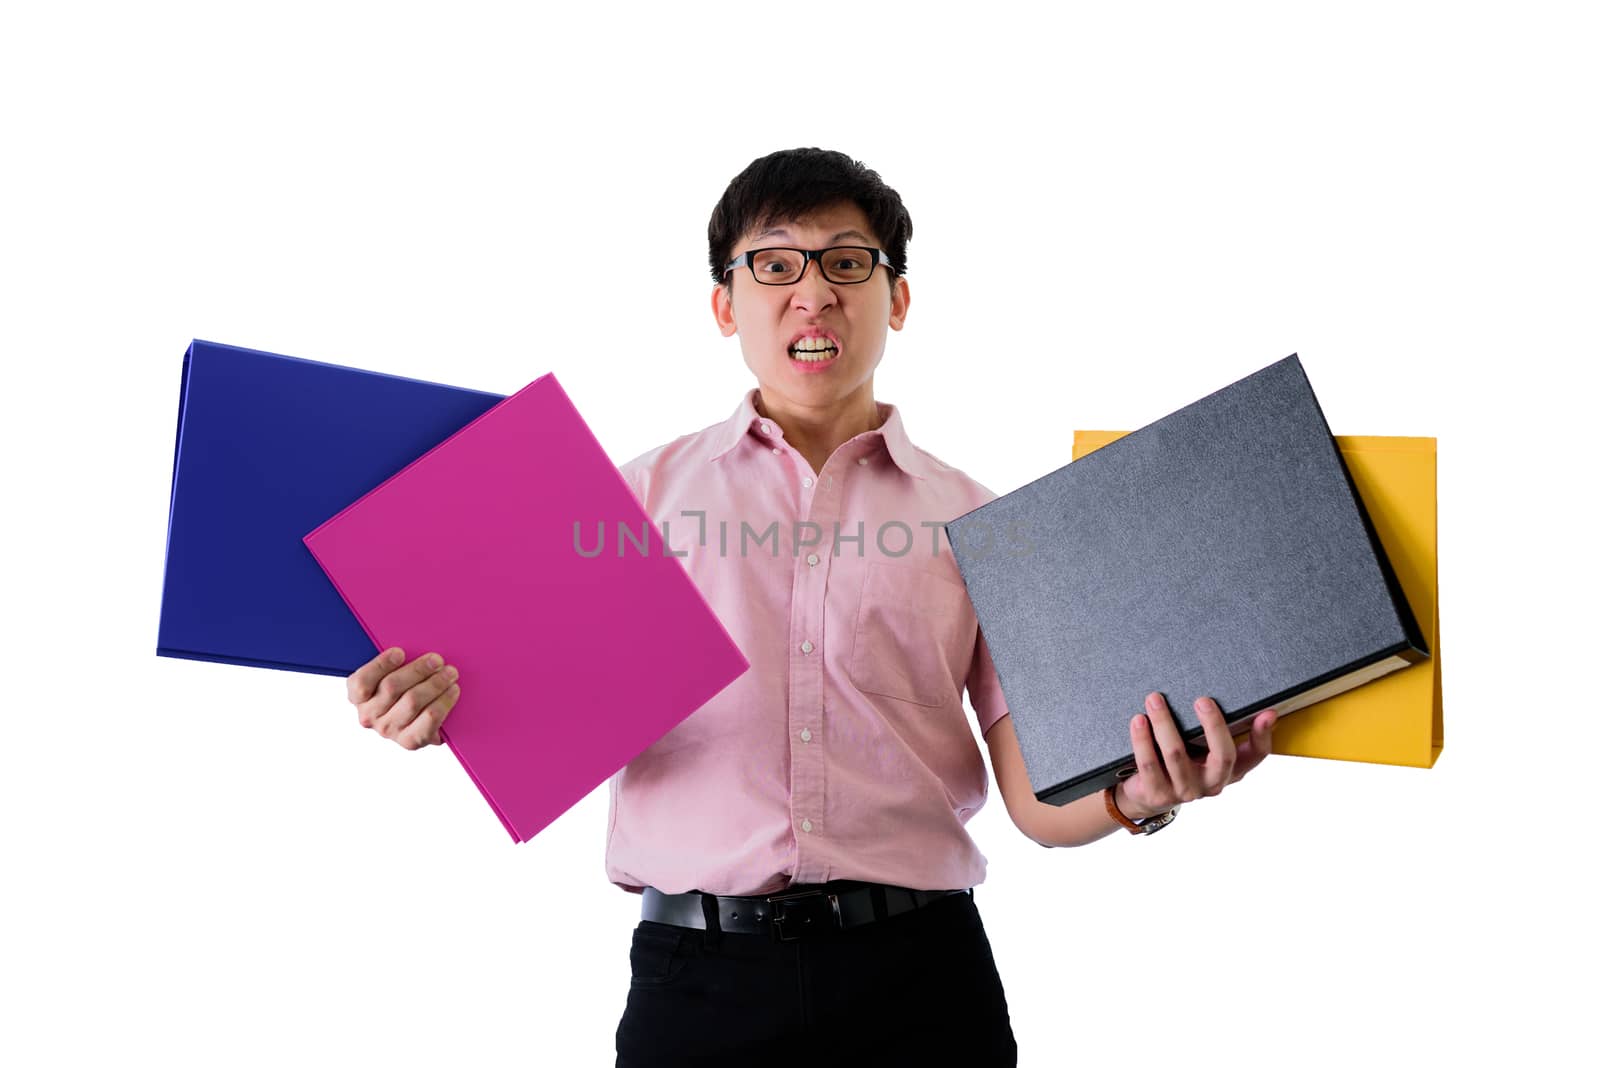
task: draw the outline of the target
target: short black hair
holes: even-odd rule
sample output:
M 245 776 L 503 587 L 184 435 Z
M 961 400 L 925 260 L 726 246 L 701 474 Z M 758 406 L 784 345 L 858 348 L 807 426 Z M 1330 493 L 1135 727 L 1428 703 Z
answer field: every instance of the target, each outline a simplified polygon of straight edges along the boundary
M 899 195 L 874 171 L 841 152 L 812 147 L 778 151 L 754 160 L 732 180 L 713 210 L 708 228 L 709 262 L 714 282 L 727 283 L 723 268 L 732 257 L 732 249 L 744 233 L 780 222 L 802 220 L 821 209 L 842 201 L 854 202 L 864 212 L 898 275 L 906 274 L 907 244 L 912 234 L 912 221 Z

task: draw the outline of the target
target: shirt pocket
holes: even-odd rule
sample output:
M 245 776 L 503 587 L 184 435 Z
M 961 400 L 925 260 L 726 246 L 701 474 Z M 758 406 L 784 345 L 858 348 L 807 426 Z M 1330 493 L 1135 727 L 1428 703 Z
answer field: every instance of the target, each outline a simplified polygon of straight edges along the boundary
M 931 707 L 942 706 L 959 699 L 960 688 L 964 683 L 976 635 L 976 620 L 965 587 L 936 574 L 909 567 L 869 562 L 857 615 L 849 672 L 853 685 L 860 691 Z

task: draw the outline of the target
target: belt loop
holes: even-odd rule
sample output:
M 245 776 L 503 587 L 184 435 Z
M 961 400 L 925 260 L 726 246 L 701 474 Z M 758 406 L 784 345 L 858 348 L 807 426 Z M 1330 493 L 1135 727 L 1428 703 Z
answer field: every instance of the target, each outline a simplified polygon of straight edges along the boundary
M 705 921 L 705 945 L 714 946 L 718 944 L 722 933 L 720 923 L 718 896 L 711 894 L 700 892 L 700 900 Z
M 874 883 L 870 885 L 869 893 L 875 921 L 881 921 L 888 918 L 890 914 L 888 908 L 886 890 L 882 884 Z

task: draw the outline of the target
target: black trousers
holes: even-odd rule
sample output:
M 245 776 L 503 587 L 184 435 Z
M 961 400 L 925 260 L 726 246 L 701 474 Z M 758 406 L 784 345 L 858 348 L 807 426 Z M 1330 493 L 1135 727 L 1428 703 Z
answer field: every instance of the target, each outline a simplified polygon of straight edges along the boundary
M 856 928 L 795 942 L 775 942 L 767 935 L 709 932 L 640 920 L 635 929 L 630 954 L 632 974 L 626 1006 L 616 1033 L 617 1068 L 726 1065 L 741 1068 L 948 1065 L 963 1057 L 974 1068 L 1015 1066 L 1017 1054 L 1002 984 L 973 897 L 957 893 L 910 912 Z

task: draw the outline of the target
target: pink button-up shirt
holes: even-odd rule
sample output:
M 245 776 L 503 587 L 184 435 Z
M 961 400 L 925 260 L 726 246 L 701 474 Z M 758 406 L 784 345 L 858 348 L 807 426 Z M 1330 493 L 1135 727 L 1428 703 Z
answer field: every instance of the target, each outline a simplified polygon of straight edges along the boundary
M 896 407 L 879 402 L 880 426 L 840 445 L 818 473 L 755 408 L 752 387 L 728 420 L 662 445 L 622 465 L 621 472 L 697 585 L 752 667 L 617 773 L 611 780 L 606 866 L 609 879 L 626 890 L 754 895 L 801 884 L 849 878 L 923 889 L 957 889 L 982 883 L 987 863 L 964 826 L 987 799 L 987 773 L 961 698 L 966 690 L 983 734 L 1008 711 L 942 524 L 994 498 L 992 491 L 910 443 Z

